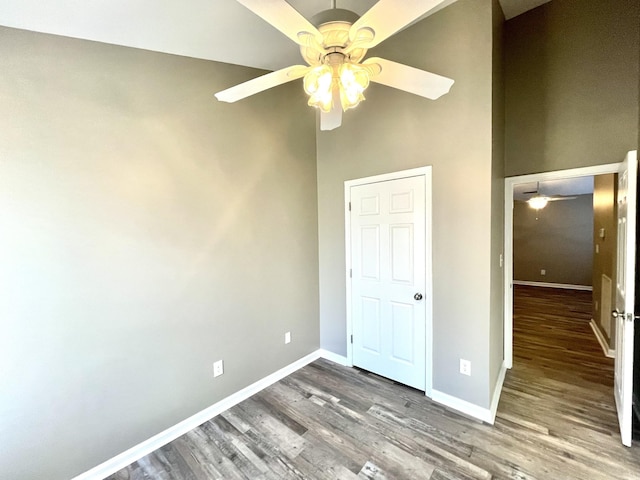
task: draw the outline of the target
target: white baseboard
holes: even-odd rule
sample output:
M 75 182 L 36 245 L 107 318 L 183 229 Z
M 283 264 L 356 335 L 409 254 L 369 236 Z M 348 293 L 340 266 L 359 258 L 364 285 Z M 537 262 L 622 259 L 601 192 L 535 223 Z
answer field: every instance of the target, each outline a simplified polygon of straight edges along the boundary
M 495 421 L 498 406 L 507 370 L 506 364 L 504 361 L 501 366 L 497 381 L 494 390 L 491 403 L 490 408 L 481 407 L 474 404 L 434 389 L 432 393 L 431 399 L 436 402 L 460 412 L 464 414 L 493 425 Z
M 611 358 L 615 358 L 615 350 L 610 348 L 609 347 L 605 337 L 593 319 L 590 320 L 590 325 L 602 349 L 605 356 Z
M 73 478 L 72 480 L 101 480 L 136 461 L 232 407 L 315 360 L 322 356 L 322 350 L 317 350 L 304 357 L 261 379 L 188 418 L 95 467 Z M 328 359 L 334 361 L 332 357 Z
M 466 401 L 437 390 L 433 389 L 431 399 L 436 402 L 464 414 L 482 421 L 492 424 L 495 417 L 490 408 L 481 407 L 472 403 Z
M 324 349 L 320 349 L 319 352 L 320 357 L 328 360 L 340 365 L 350 367 L 352 366 L 346 357 Z
M 540 287 L 551 288 L 566 289 L 586 291 L 592 291 L 594 287 L 587 285 L 580 285 L 566 284 L 554 283 L 542 282 L 526 281 L 514 280 L 512 285 L 518 285 Z

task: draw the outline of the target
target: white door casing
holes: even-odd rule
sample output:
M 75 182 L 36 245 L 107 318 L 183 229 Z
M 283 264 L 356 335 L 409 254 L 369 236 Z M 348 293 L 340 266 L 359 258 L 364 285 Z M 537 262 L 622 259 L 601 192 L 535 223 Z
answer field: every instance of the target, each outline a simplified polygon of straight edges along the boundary
M 504 361 L 506 368 L 512 368 L 513 364 L 513 225 L 514 189 L 515 185 L 547 181 L 550 180 L 609 174 L 618 172 L 620 168 L 620 163 L 614 163 L 587 167 L 525 175 L 505 178 L 505 206 L 504 255 Z
M 632 409 L 634 318 L 635 258 L 637 178 L 637 161 L 636 152 L 629 152 L 625 160 L 621 165 L 618 177 L 617 208 L 616 293 L 616 307 L 612 314 L 615 320 L 616 330 L 615 370 L 614 375 L 614 391 L 622 442 L 626 446 L 631 446 L 632 436 Z
M 347 244 L 347 332 L 353 343 L 348 343 L 348 360 L 352 364 L 424 391 L 431 395 L 431 210 L 430 205 L 431 169 L 425 168 L 345 182 L 345 198 L 352 208 L 346 210 Z

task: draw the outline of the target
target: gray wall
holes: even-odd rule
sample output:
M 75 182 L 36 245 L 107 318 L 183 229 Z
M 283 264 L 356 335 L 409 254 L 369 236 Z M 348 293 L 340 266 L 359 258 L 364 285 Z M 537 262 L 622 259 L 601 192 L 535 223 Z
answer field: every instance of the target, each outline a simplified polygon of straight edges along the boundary
M 317 222 L 314 112 L 307 107 L 300 85 L 284 86 L 233 105 L 217 103 L 212 93 L 261 73 L 255 70 L 77 40 L 0 28 L 0 260 L 0 320 L 0 384 L 0 478 L 15 480 L 66 479 L 87 470 L 318 348 Z M 225 375 L 212 379 L 212 361 L 225 359 Z M 284 331 L 292 331 L 293 343 L 284 346 Z
M 501 262 L 501 256 L 504 250 L 504 151 L 505 129 L 504 94 L 504 16 L 498 1 L 493 0 L 493 48 L 492 61 L 493 65 L 492 112 L 492 152 L 491 217 L 491 279 L 490 330 L 490 388 L 494 388 L 503 362 L 504 354 L 504 274 Z
M 576 199 L 561 201 L 549 202 L 544 209 L 537 211 L 529 207 L 526 202 L 515 202 L 513 214 L 513 253 L 514 280 L 592 286 L 593 250 L 593 195 L 579 195 Z M 541 269 L 546 270 L 546 275 L 541 275 Z
M 594 253 L 593 260 L 593 319 L 609 343 L 610 348 L 615 349 L 615 327 L 612 323 L 611 310 L 615 308 L 616 290 L 615 286 L 616 278 L 617 219 L 616 199 L 617 189 L 617 174 L 598 175 L 594 179 L 593 210 L 593 239 L 594 245 L 598 245 L 598 253 Z M 607 334 L 607 328 L 603 325 L 602 310 L 602 274 L 609 276 L 611 280 L 610 308 L 606 313 L 606 321 L 610 335 Z M 606 232 L 604 238 L 600 237 L 601 228 Z
M 506 175 L 509 176 L 618 162 L 622 161 L 627 151 L 636 149 L 638 144 L 638 52 L 640 48 L 639 17 L 640 3 L 636 0 L 595 1 L 580 0 L 554 0 L 506 22 Z
M 342 128 L 329 132 L 318 132 L 318 180 L 321 346 L 333 352 L 346 355 L 344 196 L 344 181 L 426 165 L 433 165 L 433 335 L 433 385 L 435 389 L 484 407 L 490 403 L 489 340 L 492 276 L 492 139 L 492 0 L 461 0 L 384 42 L 373 54 L 448 76 L 456 81 L 450 93 L 433 102 L 390 88 L 374 85 L 367 90 L 367 100 L 356 109 L 345 113 Z M 472 377 L 459 374 L 459 358 L 469 359 L 472 363 Z

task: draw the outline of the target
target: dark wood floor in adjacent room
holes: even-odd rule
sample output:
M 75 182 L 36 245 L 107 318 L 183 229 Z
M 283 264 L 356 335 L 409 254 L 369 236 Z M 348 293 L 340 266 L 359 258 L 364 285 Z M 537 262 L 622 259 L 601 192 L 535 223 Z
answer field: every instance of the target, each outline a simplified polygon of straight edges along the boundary
M 494 426 L 463 417 L 428 400 L 421 393 L 367 373 L 322 360 L 316 361 L 112 476 L 108 480 L 160 479 L 165 480 L 256 479 L 429 479 L 433 480 L 474 479 L 562 480 L 640 479 L 640 447 L 626 448 L 620 444 L 613 395 L 613 361 L 605 357 L 590 328 L 591 293 L 516 286 L 514 306 L 514 368 L 508 371 Z

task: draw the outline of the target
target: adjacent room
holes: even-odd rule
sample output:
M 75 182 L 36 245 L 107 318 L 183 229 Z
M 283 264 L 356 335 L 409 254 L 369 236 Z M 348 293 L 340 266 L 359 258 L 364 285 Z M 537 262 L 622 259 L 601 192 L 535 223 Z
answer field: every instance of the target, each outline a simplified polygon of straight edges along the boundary
M 304 64 L 318 37 L 283 34 L 255 13 L 259 3 L 294 9 L 307 20 L 326 10 L 346 9 L 373 22 L 394 23 L 395 15 L 366 16 L 377 5 L 401 5 L 391 0 L 194 1 L 190 2 L 101 2 L 0 0 L 0 327 L 0 479 L 31 480 L 161 478 L 379 478 L 563 478 L 633 478 L 640 470 L 639 445 L 621 446 L 612 389 L 594 400 L 611 402 L 602 420 L 583 426 L 573 412 L 555 404 L 548 418 L 531 417 L 531 395 L 521 388 L 529 378 L 506 361 L 505 290 L 505 179 L 525 175 L 617 164 L 640 144 L 640 7 L 635 0 L 596 2 L 580 0 L 447 0 L 407 22 L 377 45 L 369 27 L 352 36 L 355 85 L 364 86 L 363 71 L 372 78 L 358 107 L 320 113 L 307 103 L 322 81 L 307 82 L 308 70 L 291 70 L 295 78 L 229 104 L 213 96 L 273 71 Z M 355 367 L 353 342 L 352 275 L 358 265 L 350 257 L 350 206 L 363 186 L 400 175 L 420 177 L 421 198 L 399 193 L 390 208 L 402 212 L 419 203 L 424 224 L 421 283 L 408 285 L 409 303 L 423 307 L 422 368 L 415 390 Z M 433 75 L 442 81 L 432 100 L 417 86 L 412 94 L 404 75 Z M 613 453 L 601 460 L 581 438 L 602 440 Z M 405 223 L 386 237 L 410 245 L 403 232 L 418 230 Z M 599 303 L 592 316 L 608 342 L 613 342 L 601 320 Z M 391 260 L 415 259 L 399 246 Z M 217 444 L 224 446 L 204 457 L 200 446 Z M 356 50 L 364 44 L 372 46 L 362 61 Z M 550 388 L 540 403 L 563 394 Z M 348 102 L 332 91 L 331 103 Z
M 584 297 L 586 318 L 605 355 L 613 358 L 615 343 L 613 319 L 610 314 L 615 303 L 615 281 L 617 233 L 615 195 L 617 187 L 617 174 L 586 176 L 518 184 L 514 191 L 513 231 L 514 251 L 513 283 L 530 296 L 545 295 L 545 288 L 568 290 L 557 294 Z

